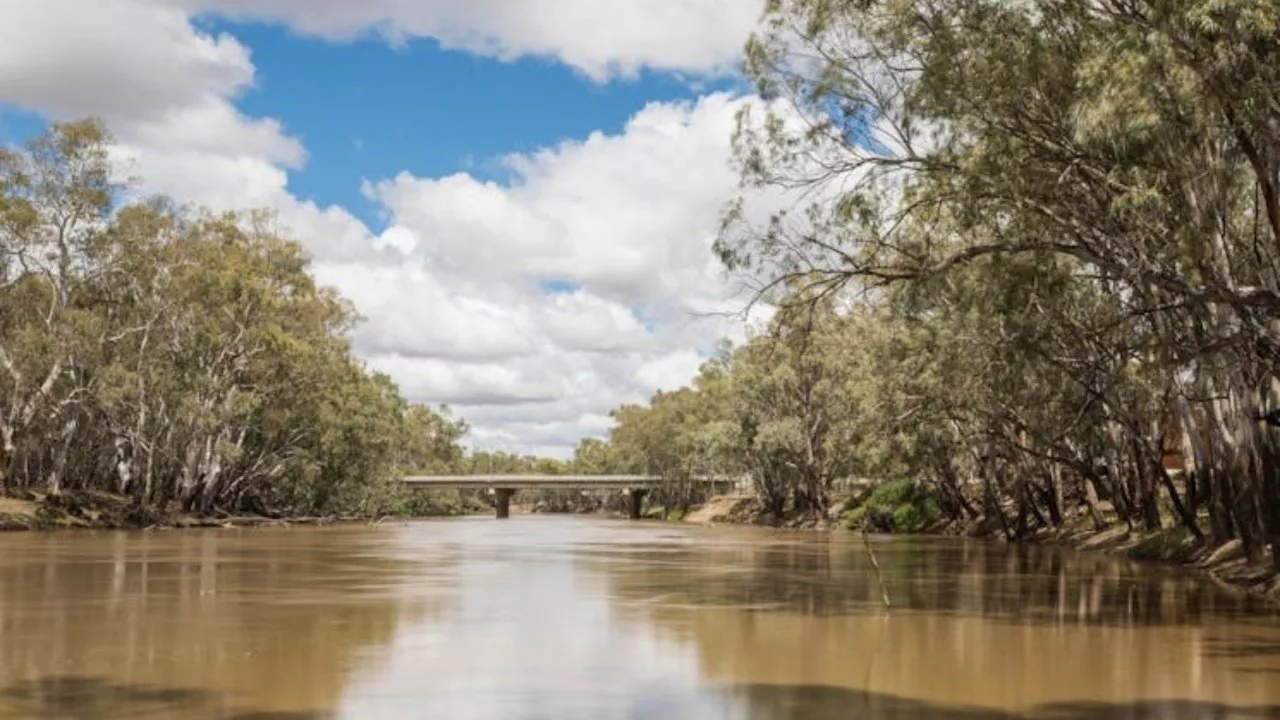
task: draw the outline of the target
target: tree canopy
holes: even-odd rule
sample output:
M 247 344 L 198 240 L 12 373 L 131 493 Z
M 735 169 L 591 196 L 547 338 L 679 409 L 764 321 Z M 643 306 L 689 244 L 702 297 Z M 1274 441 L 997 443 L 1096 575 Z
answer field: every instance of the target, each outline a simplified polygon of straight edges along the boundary
M 403 499 L 394 480 L 401 471 L 452 467 L 461 459 L 459 440 L 468 428 L 447 410 L 408 403 L 387 376 L 369 371 L 353 355 L 346 335 L 357 319 L 350 305 L 312 279 L 303 246 L 282 234 L 267 213 L 220 214 L 197 208 L 179 208 L 163 198 L 127 203 L 108 153 L 110 139 L 99 121 L 55 123 L 20 150 L 0 150 L 0 490 L 36 490 L 56 499 L 68 490 L 103 490 L 130 496 L 140 507 L 176 506 L 188 512 L 234 510 L 379 513 L 394 509 Z
M 648 461 L 682 468 L 714 456 L 722 469 L 748 472 L 764 504 L 824 507 L 831 481 L 843 475 L 906 479 L 933 488 L 954 513 L 982 515 L 1012 537 L 1061 523 L 1068 509 L 1084 507 L 1100 525 L 1099 502 L 1113 505 L 1121 521 L 1154 529 L 1173 516 L 1188 534 L 1215 545 L 1237 537 L 1255 561 L 1271 546 L 1280 565 L 1280 469 L 1276 434 L 1280 329 L 1280 10 L 1260 0 L 861 0 L 772 0 L 746 51 L 745 71 L 768 103 L 743 110 L 733 142 L 744 193 L 728 211 L 715 248 L 730 270 L 759 283 L 762 297 L 780 309 L 768 330 L 707 367 L 690 389 L 657 396 L 646 410 L 622 408 L 612 442 L 623 455 L 637 447 Z M 796 200 L 764 223 L 750 222 L 761 188 Z M 675 399 L 702 414 L 668 412 Z M 665 434 L 666 443 L 632 439 Z M 664 431 L 643 430 L 663 417 Z

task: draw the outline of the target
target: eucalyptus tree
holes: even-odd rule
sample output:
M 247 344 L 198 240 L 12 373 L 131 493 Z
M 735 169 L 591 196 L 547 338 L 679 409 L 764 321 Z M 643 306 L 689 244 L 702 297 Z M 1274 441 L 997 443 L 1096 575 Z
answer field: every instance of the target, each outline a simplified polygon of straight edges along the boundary
M 671 391 L 658 391 L 647 405 L 626 404 L 609 412 L 615 423 L 608 436 L 616 466 L 627 473 L 662 476 L 663 486 L 660 493 L 667 502 L 683 510 L 701 498 L 701 489 L 693 479 L 711 469 L 714 460 L 709 454 L 709 443 L 714 440 L 705 434 L 706 424 L 713 419 L 717 410 L 714 396 L 701 392 L 695 387 L 686 387 Z
M 410 466 L 457 463 L 461 452 L 457 442 L 467 427 L 437 410 L 407 403 L 389 378 L 369 371 L 354 357 L 347 336 L 358 320 L 350 305 L 311 277 L 307 253 L 264 212 L 222 214 L 176 206 L 162 198 L 132 203 L 111 180 L 119 174 L 110 161 L 110 139 L 97 121 L 54 124 L 22 149 L 0 153 L 0 473 L 6 490 L 31 489 L 57 499 L 69 490 L 106 490 L 131 497 L 138 508 L 208 512 L 218 509 L 384 512 L 402 502 L 394 477 Z
M 1155 496 L 1161 488 L 1183 523 L 1196 532 L 1195 502 L 1208 500 L 1214 541 L 1236 536 L 1255 560 L 1270 540 L 1280 559 L 1280 490 L 1276 438 L 1266 419 L 1274 410 L 1280 305 L 1280 209 L 1275 128 L 1280 124 L 1279 16 L 1274 5 L 1250 0 L 1032 0 L 1028 2 L 775 0 L 767 6 L 763 28 L 747 45 L 746 70 L 770 102 L 763 118 L 754 110 L 741 116 L 735 146 L 745 185 L 799 191 L 799 205 L 761 228 L 748 225 L 751 192 L 734 205 L 716 247 L 728 265 L 780 287 L 803 277 L 823 288 L 851 285 L 860 290 L 903 281 L 936 292 L 940 281 L 969 271 L 992 295 L 1026 304 L 994 307 L 981 343 L 990 387 L 959 404 L 949 421 L 984 476 L 1011 477 L 997 489 L 1021 502 L 1039 471 L 1068 471 L 1110 494 L 1124 519 L 1159 525 Z M 1161 465 L 1165 419 L 1178 423 L 1190 449 L 1193 491 L 1181 496 Z M 943 295 L 923 316 L 943 326 L 983 305 L 956 306 Z M 982 258 L 1000 258 L 1028 272 L 1008 273 Z M 1055 283 L 1053 293 L 1037 288 L 1042 279 Z
M 83 395 L 83 368 L 76 355 L 85 349 L 76 330 L 93 323 L 75 297 L 85 272 L 90 272 L 89 247 L 109 214 L 114 191 L 105 130 L 97 121 L 55 124 L 48 132 L 30 141 L 23 151 L 0 149 L 0 289 L 4 294 L 0 307 L 0 366 L 4 371 L 5 410 L 0 413 L 0 472 L 9 485 L 26 448 L 36 445 L 53 445 L 50 461 L 39 467 L 50 492 L 56 495 L 61 487 L 67 454 L 82 417 L 75 406 Z
M 855 465 L 857 437 L 852 425 L 859 419 L 856 390 L 849 382 L 860 369 L 850 323 L 836 311 L 836 297 L 830 296 L 808 303 L 802 303 L 775 316 L 767 328 L 733 353 L 729 369 L 726 407 L 728 417 L 736 422 L 739 448 L 761 500 L 770 511 L 780 516 L 788 499 L 795 510 L 826 516 L 830 508 L 830 492 L 834 482 L 849 475 Z

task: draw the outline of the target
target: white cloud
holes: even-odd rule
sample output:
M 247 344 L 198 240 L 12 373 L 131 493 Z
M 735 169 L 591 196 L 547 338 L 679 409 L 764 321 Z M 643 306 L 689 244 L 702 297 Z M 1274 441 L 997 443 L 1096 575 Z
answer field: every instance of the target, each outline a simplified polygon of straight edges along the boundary
M 722 94 L 702 97 L 696 104 L 654 103 L 640 111 L 619 135 L 594 134 L 583 141 L 572 141 L 528 155 L 513 155 L 504 160 L 517 177 L 512 187 L 477 181 L 465 173 L 438 179 L 418 179 L 407 174 L 376 184 L 370 192 L 392 212 L 396 222 L 411 228 L 430 244 L 430 251 L 455 271 L 474 276 L 502 277 L 520 273 L 572 280 L 609 299 L 627 303 L 656 302 L 683 294 L 706 301 L 721 298 L 720 267 L 710 252 L 720 209 L 735 190 L 736 177 L 728 163 L 728 142 L 737 110 L 744 101 Z
M 214 37 L 196 32 L 184 13 L 151 0 L 0 0 L 0 99 L 57 116 L 93 114 L 113 118 L 141 118 L 169 108 L 197 104 L 210 97 L 226 97 L 251 84 L 255 73 L 246 48 L 229 35 Z
M 716 94 L 691 103 L 655 103 L 640 111 L 617 136 L 600 134 L 504 160 L 514 177 L 509 185 L 485 182 L 463 173 L 441 178 L 418 178 L 405 173 L 365 189 L 389 211 L 395 235 L 405 237 L 405 264 L 381 271 L 401 275 L 404 287 L 418 286 L 417 297 L 438 299 L 406 301 L 416 293 L 395 290 L 392 279 L 368 280 L 385 299 L 368 330 L 388 339 L 409 337 L 404 329 L 419 325 L 414 347 L 380 344 L 388 356 L 374 358 L 375 365 L 409 381 L 404 390 L 413 397 L 450 399 L 477 425 L 476 442 L 506 443 L 520 437 L 537 446 L 570 444 L 580 436 L 600 433 L 602 413 L 619 403 L 643 401 L 656 389 L 672 389 L 690 380 L 721 335 L 741 336 L 741 323 L 731 316 L 707 314 L 740 309 L 744 300 L 726 280 L 711 251 L 720 211 L 736 190 L 736 177 L 728 165 L 730 132 L 739 107 L 759 101 Z M 573 291 L 544 294 L 537 281 L 549 279 L 575 284 Z M 492 415 L 476 410 L 500 400 L 519 404 Z M 352 297 L 362 297 L 351 272 L 345 274 Z M 487 305 L 467 308 L 460 304 L 467 298 Z
M 214 156 L 226 155 L 253 158 L 290 169 L 301 169 L 306 156 L 305 149 L 297 139 L 287 136 L 278 120 L 271 118 L 246 119 L 224 99 L 207 96 L 195 103 L 169 107 L 157 117 L 141 119 L 130 124 L 129 140 L 156 153 L 184 153 Z
M 194 12 L 214 13 L 234 18 L 279 21 L 297 31 L 343 40 L 375 31 L 396 42 L 415 37 L 435 38 L 442 46 L 506 60 L 527 57 L 552 57 L 598 80 L 619 76 L 632 76 L 642 68 L 702 74 L 730 71 L 763 8 L 762 0 L 488 0 L 361 0 L 164 0 L 170 4 Z
M 565 398 L 571 379 L 566 372 L 560 372 L 543 358 L 535 356 L 513 361 L 500 360 L 467 362 L 452 361 L 433 357 L 416 357 L 400 355 L 375 355 L 370 360 L 371 365 L 397 379 L 403 391 L 412 398 L 463 405 L 470 404 L 496 405 L 514 409 L 508 413 L 518 413 L 520 404 L 553 402 Z M 519 419 L 509 417 L 508 422 Z
M 317 263 L 315 273 L 320 282 L 341 287 L 366 319 L 356 334 L 357 344 L 364 353 L 450 361 L 499 361 L 528 355 L 537 349 L 537 340 L 524 330 L 515 311 L 520 309 L 496 303 L 476 293 L 459 293 L 423 268 L 410 265 L 373 265 L 364 260 L 339 264 Z M 435 386 L 429 394 L 439 395 L 443 389 Z
M 686 382 L 722 334 L 741 336 L 740 322 L 703 313 L 740 308 L 743 299 L 725 282 L 710 250 L 721 208 L 736 190 L 736 177 L 727 164 L 734 114 L 747 100 L 716 93 L 692 103 L 655 103 L 643 109 L 616 135 L 600 134 L 502 160 L 515 179 L 509 184 L 485 183 L 466 173 L 424 179 L 406 173 L 364 185 L 365 194 L 384 205 L 391 226 L 377 236 L 347 210 L 299 200 L 288 192 L 289 172 L 305 168 L 306 150 L 277 119 L 245 117 L 233 100 L 255 77 L 248 51 L 233 38 L 197 32 L 184 10 L 253 10 L 254 17 L 275 16 L 304 31 L 335 35 L 380 23 L 411 35 L 434 32 L 491 44 L 497 54 L 548 52 L 587 71 L 613 64 L 707 69 L 733 53 L 713 35 L 702 50 L 687 42 L 690 22 L 721 33 L 734 19 L 706 20 L 715 0 L 667 4 L 610 3 L 608 29 L 595 33 L 573 29 L 603 6 L 574 0 L 518 3 L 498 9 L 493 3 L 285 2 L 114 0 L 99 2 L 0 0 L 0 100 L 56 118 L 101 114 L 119 139 L 118 153 L 145 182 L 141 189 L 219 208 L 270 206 L 316 259 L 314 274 L 352 299 L 367 321 L 355 334 L 356 348 L 374 367 L 389 372 L 412 400 L 452 403 L 475 427 L 474 445 L 565 454 L 578 438 L 605 430 L 610 408 Z M 569 291 L 547 293 L 543 281 L 568 283 Z M 531 29 L 520 29 L 513 17 L 539 16 Z M 734 29 L 736 49 L 746 31 Z
M 583 291 L 554 294 L 549 302 L 539 306 L 536 320 L 551 341 L 560 347 L 572 350 L 603 352 L 640 349 L 647 345 L 646 331 L 631 311 L 619 304 L 595 296 Z
M 645 387 L 652 391 L 675 389 L 688 382 L 706 360 L 696 352 L 691 350 L 681 350 L 662 357 L 655 358 L 641 365 L 636 372 L 636 378 Z
M 59 120 L 91 116 L 104 118 L 119 142 L 118 156 L 130 162 L 129 170 L 144 177 L 143 191 L 164 191 L 186 200 L 222 207 L 267 203 L 280 194 L 286 183 L 285 169 L 301 168 L 306 154 L 300 142 L 288 136 L 277 120 L 245 118 L 231 103 L 237 94 L 253 84 L 255 73 L 249 50 L 230 35 L 212 36 L 197 30 L 183 11 L 158 0 L 39 0 L 0 0 L 0 100 Z

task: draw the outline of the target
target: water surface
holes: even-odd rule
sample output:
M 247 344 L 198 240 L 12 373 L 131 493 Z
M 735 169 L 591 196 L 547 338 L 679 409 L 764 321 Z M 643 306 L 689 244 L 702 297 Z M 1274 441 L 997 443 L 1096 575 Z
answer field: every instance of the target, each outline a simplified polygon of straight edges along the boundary
M 895 608 L 886 614 L 859 537 L 543 516 L 476 518 L 394 526 L 0 535 L 0 718 L 101 718 L 254 719 L 388 718 L 600 720 L 643 719 L 824 720 L 828 718 L 1014 719 L 1280 718 L 1280 621 L 1265 607 L 1182 572 L 1081 553 L 960 540 L 883 538 L 876 543 Z

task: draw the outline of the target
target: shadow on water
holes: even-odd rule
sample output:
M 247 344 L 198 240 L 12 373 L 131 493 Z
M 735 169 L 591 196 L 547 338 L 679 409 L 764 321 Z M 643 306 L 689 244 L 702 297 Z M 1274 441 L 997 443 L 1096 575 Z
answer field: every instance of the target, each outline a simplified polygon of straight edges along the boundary
M 1249 638 L 1224 639 L 1219 638 L 1210 638 L 1203 653 L 1204 657 L 1218 658 L 1241 659 L 1275 658 L 1280 657 L 1280 642 L 1271 639 Z M 1280 668 L 1276 668 L 1274 672 L 1280 673 Z
M 895 608 L 1021 624 L 1074 625 L 1123 627 L 1199 625 L 1211 620 L 1257 623 L 1273 623 L 1276 609 L 1260 599 L 1227 593 L 1191 573 L 1111 556 L 1035 546 L 1012 546 L 994 542 L 923 538 L 896 538 L 877 544 L 877 552 Z M 698 605 L 770 608 L 820 616 L 880 612 L 880 591 L 861 543 L 850 540 L 817 541 L 805 539 L 793 542 L 724 544 L 720 546 L 630 551 L 627 564 L 613 566 L 618 586 L 624 595 L 660 595 L 673 602 Z M 606 562 L 607 552 L 595 558 Z
M 757 720 L 977 720 L 1280 720 L 1280 706 L 1249 707 L 1197 701 L 1143 701 L 1128 703 L 1058 703 L 1038 706 L 1025 713 L 1009 713 L 985 708 L 943 705 L 891 695 L 818 685 L 755 685 L 738 685 L 720 691 L 738 710 L 724 717 Z M 2 720 L 113 720 L 127 718 L 177 718 L 219 720 L 331 720 L 337 716 L 319 712 L 258 711 L 226 707 L 225 698 L 219 694 L 197 689 L 118 684 L 94 677 L 54 676 L 18 683 L 0 690 L 0 699 L 16 704 L 12 710 L 0 710 Z M 648 705 L 652 710 L 633 713 L 635 720 L 672 720 L 689 717 L 677 703 L 647 703 L 644 698 L 636 698 L 640 706 Z M 532 704 L 518 718 L 544 717 Z
M 329 720 L 333 715 L 316 712 L 255 711 L 250 709 L 234 709 L 222 694 L 198 689 L 115 683 L 102 678 L 74 676 L 50 676 L 34 680 L 22 681 L 0 689 L 0 720 L 114 720 L 118 718 L 188 718 L 206 720 Z
M 862 720 L 1263 720 L 1280 719 L 1280 706 L 1246 707 L 1206 702 L 1184 701 L 1143 701 L 1128 703 L 1059 703 L 1037 706 L 1027 713 L 1007 713 L 983 708 L 941 705 L 901 697 L 826 686 L 762 685 L 746 685 L 732 688 L 727 692 L 747 706 L 743 717 L 749 720 L 840 720 L 856 718 Z

